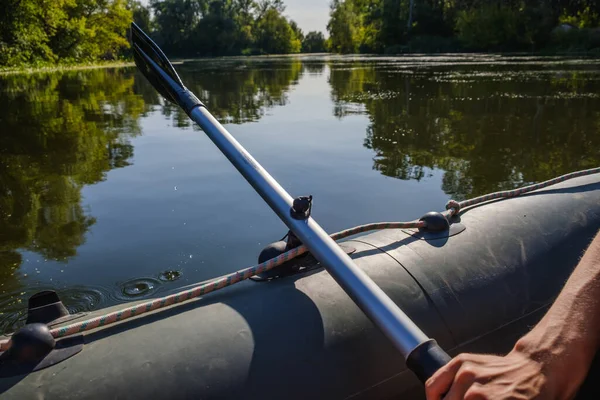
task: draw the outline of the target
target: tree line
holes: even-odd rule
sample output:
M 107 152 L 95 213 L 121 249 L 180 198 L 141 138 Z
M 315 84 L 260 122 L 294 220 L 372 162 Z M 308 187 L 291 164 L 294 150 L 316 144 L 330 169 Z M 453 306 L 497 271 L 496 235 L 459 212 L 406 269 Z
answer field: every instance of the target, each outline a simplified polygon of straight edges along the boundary
M 296 22 L 286 16 L 283 0 L 153 0 L 146 6 L 138 0 L 5 0 L 0 3 L 0 66 L 40 65 L 58 63 L 79 63 L 132 58 L 126 34 L 130 21 L 135 21 L 174 57 L 194 57 L 236 55 L 282 54 L 304 52 L 379 53 L 471 51 L 538 51 L 546 49 L 553 51 L 600 50 L 600 2 L 596 0 L 394 0 L 332 0 L 328 25 L 329 39 L 321 32 L 303 32 Z
M 325 38 L 322 32 L 310 32 L 305 35 L 295 22 L 284 15 L 285 7 L 282 0 L 153 0 L 146 6 L 137 0 L 5 0 L 0 3 L 0 66 L 9 67 L 44 65 L 58 63 L 84 63 L 102 60 L 131 59 L 127 36 L 128 25 L 133 20 L 168 50 L 171 56 L 188 57 L 234 55 L 279 54 L 325 51 Z
M 132 16 L 126 0 L 3 0 L 0 4 L 0 66 L 11 66 L 49 64 L 59 62 L 89 62 L 101 59 L 113 59 L 118 57 L 128 45 L 126 38 L 126 31 Z
M 317 32 L 310 32 L 305 36 L 303 31 L 298 27 L 297 23 L 284 15 L 285 7 L 283 0 L 152 0 L 153 19 L 147 17 L 142 22 L 142 28 L 155 33 L 154 37 L 172 53 L 181 56 L 211 56 L 234 55 L 283 54 L 306 52 L 324 52 L 324 34 Z
M 330 51 L 344 53 L 381 53 L 471 51 L 537 51 L 546 49 L 571 51 L 595 49 L 600 51 L 600 2 L 596 0 L 557 0 L 553 1 L 539 0 L 332 0 L 330 18 L 327 28 L 330 35 Z

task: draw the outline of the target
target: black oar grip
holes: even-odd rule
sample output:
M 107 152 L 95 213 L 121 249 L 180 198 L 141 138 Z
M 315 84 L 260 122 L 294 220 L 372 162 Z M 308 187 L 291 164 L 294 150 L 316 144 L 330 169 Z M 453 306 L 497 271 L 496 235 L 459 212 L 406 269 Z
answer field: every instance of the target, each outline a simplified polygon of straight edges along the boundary
M 424 383 L 439 369 L 448 363 L 451 359 L 449 355 L 440 347 L 434 339 L 431 339 L 422 343 L 412 350 L 406 359 L 406 363 L 409 369 L 413 371 L 422 383 Z

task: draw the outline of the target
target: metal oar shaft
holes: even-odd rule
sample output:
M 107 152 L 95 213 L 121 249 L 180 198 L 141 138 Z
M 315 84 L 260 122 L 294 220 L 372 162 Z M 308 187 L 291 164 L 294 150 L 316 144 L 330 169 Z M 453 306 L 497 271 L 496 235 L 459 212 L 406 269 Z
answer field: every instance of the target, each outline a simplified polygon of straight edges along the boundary
M 275 180 L 209 112 L 205 107 L 200 106 L 193 109 L 189 114 L 191 119 L 198 123 L 209 137 L 269 205 L 303 243 L 363 311 L 386 335 L 406 358 L 421 343 L 428 341 L 427 337 L 412 321 L 351 259 L 311 217 L 306 220 L 296 220 L 289 214 L 293 199 Z
M 158 46 L 136 25 L 132 22 L 132 46 L 136 63 L 141 71 L 155 88 L 167 99 L 181 106 L 195 122 L 199 124 L 210 138 L 277 214 L 322 264 L 352 299 L 365 313 L 387 336 L 406 359 L 408 367 L 423 381 L 430 377 L 434 372 L 449 361 L 449 357 L 437 344 L 434 340 L 428 338 L 370 278 L 361 270 L 354 263 L 312 218 L 295 219 L 290 212 L 293 205 L 292 197 L 283 189 L 208 111 L 191 91 L 186 89 L 172 65 Z

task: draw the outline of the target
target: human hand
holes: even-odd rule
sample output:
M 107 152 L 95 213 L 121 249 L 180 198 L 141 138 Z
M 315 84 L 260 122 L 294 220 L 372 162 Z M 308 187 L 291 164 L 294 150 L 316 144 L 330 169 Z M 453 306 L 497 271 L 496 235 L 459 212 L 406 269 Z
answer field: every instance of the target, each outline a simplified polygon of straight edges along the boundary
M 527 400 L 534 399 L 539 400 L 568 398 L 572 396 L 578 385 L 571 389 L 559 386 L 559 382 L 552 379 L 555 375 L 551 368 L 549 369 L 545 363 L 535 360 L 527 353 L 515 349 L 505 356 L 484 355 L 476 354 L 461 354 L 435 373 L 425 384 L 427 400 L 489 400 L 502 399 Z

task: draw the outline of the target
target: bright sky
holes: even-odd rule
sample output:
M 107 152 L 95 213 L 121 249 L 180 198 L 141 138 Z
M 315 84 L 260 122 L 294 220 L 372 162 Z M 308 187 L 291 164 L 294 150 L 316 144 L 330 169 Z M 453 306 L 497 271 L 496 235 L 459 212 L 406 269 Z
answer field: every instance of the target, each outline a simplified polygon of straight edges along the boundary
M 285 15 L 294 20 L 303 31 L 305 34 L 311 31 L 321 31 L 327 36 L 326 26 L 329 18 L 329 8 L 330 0 L 283 0 L 286 7 Z

